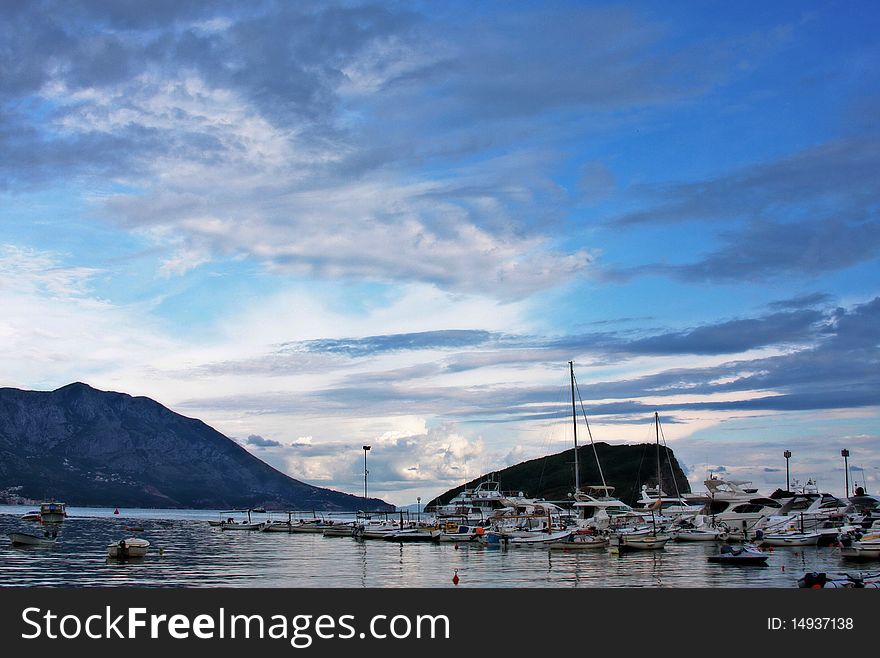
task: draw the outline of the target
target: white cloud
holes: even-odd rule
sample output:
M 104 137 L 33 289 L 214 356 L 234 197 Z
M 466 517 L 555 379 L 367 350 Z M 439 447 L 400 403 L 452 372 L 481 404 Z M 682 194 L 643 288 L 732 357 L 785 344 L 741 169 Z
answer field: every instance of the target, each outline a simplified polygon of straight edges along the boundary
M 53 387 L 117 369 L 121 364 L 147 364 L 153 355 L 173 349 L 174 342 L 156 331 L 155 323 L 133 308 L 123 308 L 96 297 L 91 291 L 92 279 L 101 273 L 98 269 L 65 266 L 58 254 L 6 245 L 0 252 L 0 306 L 5 311 L 0 318 L 0 357 L 4 364 L 4 380 L 14 386 L 28 385 Z

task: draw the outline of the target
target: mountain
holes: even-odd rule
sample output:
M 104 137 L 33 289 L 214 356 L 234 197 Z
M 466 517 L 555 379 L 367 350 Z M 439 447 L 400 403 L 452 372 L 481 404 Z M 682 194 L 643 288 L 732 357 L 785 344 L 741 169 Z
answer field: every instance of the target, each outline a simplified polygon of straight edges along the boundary
M 74 383 L 51 392 L 0 388 L 0 492 L 35 499 L 55 498 L 73 505 L 222 509 L 249 508 L 352 511 L 365 508 L 364 498 L 305 484 L 276 470 L 203 422 L 177 414 L 152 399 L 96 390 L 86 384 Z M 368 509 L 394 509 L 380 499 L 368 499 Z
M 565 500 L 574 489 L 574 448 L 559 453 L 523 462 L 491 474 L 499 482 L 501 490 L 523 492 L 528 496 L 550 500 Z M 657 478 L 657 449 L 655 444 L 613 445 L 600 442 L 595 447 L 607 484 L 615 487 L 615 495 L 626 503 L 634 503 L 641 495 L 641 484 L 655 486 Z M 660 452 L 662 489 L 666 494 L 689 493 L 691 488 L 671 449 L 662 446 Z M 601 484 L 601 479 L 592 446 L 586 445 L 579 448 L 578 454 L 581 486 Z M 430 510 L 437 504 L 444 504 L 464 489 L 471 489 L 488 476 L 484 475 L 478 478 L 444 493 L 428 503 L 425 507 Z

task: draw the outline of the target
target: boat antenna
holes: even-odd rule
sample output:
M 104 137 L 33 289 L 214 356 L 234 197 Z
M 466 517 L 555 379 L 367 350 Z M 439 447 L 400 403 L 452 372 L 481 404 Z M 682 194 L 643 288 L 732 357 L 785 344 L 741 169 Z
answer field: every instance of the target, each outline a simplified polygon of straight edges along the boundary
M 575 383 L 573 367 L 573 361 L 569 361 L 570 371 L 571 393 L 572 419 L 573 425 L 574 447 L 574 461 L 575 483 L 575 493 L 579 493 L 580 489 L 578 452 L 577 429 L 577 423 L 575 401 Z

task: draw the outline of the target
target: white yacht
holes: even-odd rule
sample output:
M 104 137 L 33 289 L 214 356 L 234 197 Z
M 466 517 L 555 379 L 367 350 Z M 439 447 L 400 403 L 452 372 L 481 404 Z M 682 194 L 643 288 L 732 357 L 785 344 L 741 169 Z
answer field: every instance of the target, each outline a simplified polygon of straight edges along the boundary
M 465 489 L 452 498 L 447 504 L 435 506 L 434 512 L 439 517 L 446 517 L 453 516 L 479 522 L 502 513 L 512 511 L 515 505 L 516 500 L 525 498 L 521 491 L 516 494 L 501 492 L 499 483 L 493 479 L 488 479 L 480 483 L 473 489 Z
M 819 544 L 829 544 L 836 541 L 842 526 L 847 525 L 846 509 L 848 503 L 828 493 L 820 493 L 812 478 L 800 491 L 796 484 L 794 495 L 786 494 L 787 498 L 779 499 L 782 504 L 780 509 L 759 522 L 756 527 L 764 532 L 765 536 L 787 531 L 794 527 L 801 533 L 819 533 Z
M 653 509 L 657 513 L 673 520 L 683 516 L 692 516 L 700 513 L 707 501 L 701 497 L 671 496 L 660 490 L 658 497 L 657 487 L 650 488 L 644 484 L 641 489 L 641 497 L 636 503 L 640 506 L 637 510 L 648 512 Z
M 702 494 L 707 500 L 701 514 L 710 519 L 710 525 L 726 530 L 732 538 L 747 539 L 754 534 L 755 526 L 768 516 L 778 513 L 782 506 L 781 502 L 772 498 L 756 496 L 757 490 L 747 486 L 752 482 L 746 481 L 720 478 L 713 475 L 703 482 L 707 488 L 707 494 Z M 694 499 L 692 495 L 686 493 L 685 498 Z
M 578 528 L 600 530 L 600 531 L 647 525 L 651 515 L 635 511 L 632 507 L 613 496 L 614 487 L 606 485 L 593 485 L 587 487 L 587 491 L 575 493 L 573 507 L 576 513 L 576 523 Z
M 849 498 L 849 504 L 844 511 L 850 523 L 861 526 L 865 528 L 870 528 L 875 521 L 880 521 L 880 496 L 871 495 L 865 494 L 863 490 L 860 488 L 856 490 L 856 495 Z

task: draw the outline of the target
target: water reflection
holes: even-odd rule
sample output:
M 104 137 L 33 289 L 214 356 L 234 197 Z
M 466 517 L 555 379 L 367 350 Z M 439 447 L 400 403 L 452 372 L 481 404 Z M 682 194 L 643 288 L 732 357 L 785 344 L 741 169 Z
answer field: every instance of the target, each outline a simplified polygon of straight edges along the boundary
M 61 586 L 316 587 L 453 587 L 452 578 L 457 569 L 461 587 L 792 587 L 805 571 L 877 570 L 879 563 L 854 566 L 841 562 L 837 548 L 776 549 L 764 568 L 739 568 L 708 563 L 706 557 L 718 549 L 713 544 L 668 544 L 664 551 L 616 554 L 605 551 L 554 552 L 538 548 L 497 549 L 465 544 L 405 544 L 306 534 L 224 531 L 207 526 L 206 520 L 219 517 L 211 512 L 131 510 L 116 518 L 111 510 L 72 517 L 62 525 L 55 548 L 20 548 L 11 546 L 4 536 L 10 532 L 41 533 L 38 525 L 19 520 L 20 507 L 9 513 L 0 508 L 0 585 Z M 127 562 L 107 561 L 106 545 L 132 535 L 150 540 L 151 549 L 146 559 Z M 170 526 L 159 521 L 159 513 L 174 519 Z M 125 530 L 131 526 L 143 527 L 143 533 Z

